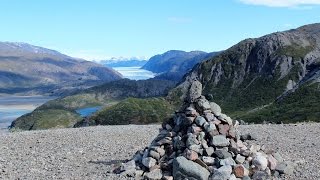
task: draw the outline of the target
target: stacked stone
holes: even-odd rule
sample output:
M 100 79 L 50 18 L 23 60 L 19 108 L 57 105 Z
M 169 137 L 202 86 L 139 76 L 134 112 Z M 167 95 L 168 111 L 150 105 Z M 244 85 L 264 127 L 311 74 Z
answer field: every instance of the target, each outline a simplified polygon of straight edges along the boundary
M 200 82 L 196 81 L 190 87 L 187 100 L 180 111 L 175 113 L 174 117 L 163 124 L 159 134 L 153 141 L 150 146 L 141 151 L 137 152 L 133 159 L 121 166 L 120 171 L 124 175 L 136 177 L 138 179 L 194 179 L 205 180 L 210 179 L 214 180 L 253 179 L 268 179 L 272 176 L 277 176 L 282 173 L 291 173 L 292 169 L 290 165 L 283 162 L 279 154 L 271 152 L 269 153 L 263 152 L 264 148 L 258 145 L 248 143 L 244 141 L 249 136 L 239 136 L 237 131 L 238 121 L 234 121 L 229 117 L 221 112 L 221 108 L 215 102 L 210 102 L 203 96 L 201 96 L 202 86 Z

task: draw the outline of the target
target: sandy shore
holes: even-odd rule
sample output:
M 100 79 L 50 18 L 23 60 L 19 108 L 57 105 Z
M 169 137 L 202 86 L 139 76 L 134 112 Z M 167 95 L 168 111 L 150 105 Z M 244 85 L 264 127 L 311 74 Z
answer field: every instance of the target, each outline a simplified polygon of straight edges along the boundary
M 131 157 L 136 151 L 141 149 L 148 145 L 157 134 L 159 127 L 158 125 L 139 126 L 130 125 L 128 126 L 104 126 L 75 129 L 62 129 L 43 131 L 22 132 L 0 135 L 0 179 L 119 179 L 124 178 L 110 173 L 114 168 L 115 165 Z M 283 158 L 298 162 L 297 169 L 294 176 L 288 177 L 286 179 L 320 179 L 320 124 L 314 123 L 310 124 L 285 125 L 256 125 L 240 126 L 241 133 L 246 133 L 250 132 L 257 137 L 260 145 L 266 144 L 267 148 L 273 149 L 281 153 Z

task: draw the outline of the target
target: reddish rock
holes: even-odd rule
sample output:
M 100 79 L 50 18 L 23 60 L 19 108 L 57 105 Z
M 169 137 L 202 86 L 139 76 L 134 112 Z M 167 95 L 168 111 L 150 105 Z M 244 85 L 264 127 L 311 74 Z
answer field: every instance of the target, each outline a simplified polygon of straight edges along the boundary
M 270 169 L 271 170 L 275 170 L 275 169 L 277 165 L 277 161 L 272 155 L 268 155 L 268 159 L 267 157 L 268 162 L 268 166 Z
M 240 164 L 241 165 L 237 165 L 233 168 L 235 169 L 233 170 L 236 177 L 241 178 L 245 176 L 248 176 L 249 172 L 249 170 L 244 167 L 244 166 Z
M 228 132 L 230 128 L 229 125 L 225 124 L 219 124 L 218 127 L 220 134 L 224 135 L 228 135 Z
M 216 125 L 222 124 L 221 123 L 221 121 L 217 119 L 213 120 L 215 121 L 211 121 Z
M 198 159 L 198 153 L 194 151 L 187 149 L 186 149 L 185 153 L 185 157 L 190 160 L 194 161 L 194 160 Z

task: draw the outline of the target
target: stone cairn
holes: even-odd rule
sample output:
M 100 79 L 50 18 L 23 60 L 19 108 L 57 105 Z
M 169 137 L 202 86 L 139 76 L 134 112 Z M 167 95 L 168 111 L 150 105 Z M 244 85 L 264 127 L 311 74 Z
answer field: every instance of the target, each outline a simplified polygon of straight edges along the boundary
M 149 146 L 142 151 L 138 151 L 131 160 L 121 165 L 115 172 L 138 179 L 149 179 L 154 180 L 159 179 L 170 180 L 174 179 L 207 180 L 233 180 L 240 179 L 244 180 L 255 179 L 273 179 L 285 173 L 291 174 L 293 169 L 289 163 L 284 162 L 278 153 L 270 152 L 265 152 L 265 148 L 255 144 L 250 144 L 244 141 L 251 138 L 249 134 L 240 136 L 237 131 L 238 121 L 232 119 L 226 115 L 221 113 L 221 108 L 216 103 L 208 101 L 205 97 L 201 95 L 202 89 L 202 84 L 195 80 L 190 87 L 188 95 L 180 111 L 176 112 L 174 117 L 163 124 L 158 135 Z

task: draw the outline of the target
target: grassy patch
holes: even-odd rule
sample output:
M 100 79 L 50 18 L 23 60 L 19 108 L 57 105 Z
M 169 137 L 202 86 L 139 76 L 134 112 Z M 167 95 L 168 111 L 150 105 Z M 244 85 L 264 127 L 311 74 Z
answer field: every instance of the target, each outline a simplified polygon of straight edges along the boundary
M 38 130 L 42 129 L 59 128 L 63 128 L 72 127 L 76 122 L 81 120 L 80 116 L 74 112 L 58 109 L 47 109 L 45 110 L 37 110 L 31 113 L 25 115 L 19 118 L 13 122 L 13 128 L 15 128 L 23 130 Z
M 170 117 L 173 111 L 173 107 L 163 98 L 152 98 L 142 99 L 132 98 L 128 98 L 113 106 L 105 108 L 105 109 L 98 112 L 98 113 L 91 117 L 91 121 L 95 121 L 95 124 L 106 125 L 115 125 L 122 124 L 120 125 L 131 124 L 146 124 L 162 122 L 166 118 Z

